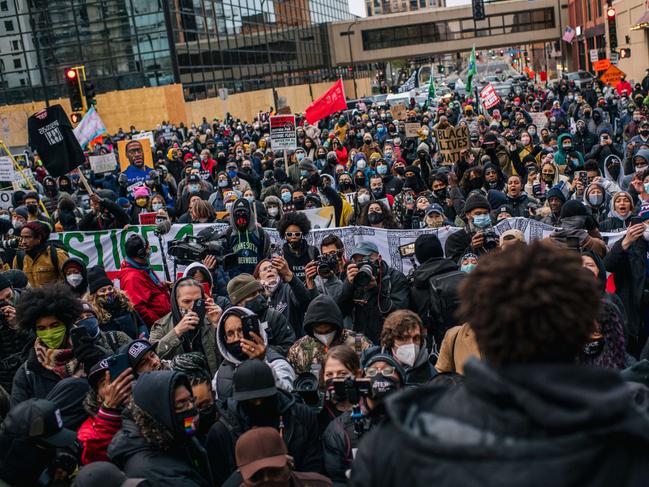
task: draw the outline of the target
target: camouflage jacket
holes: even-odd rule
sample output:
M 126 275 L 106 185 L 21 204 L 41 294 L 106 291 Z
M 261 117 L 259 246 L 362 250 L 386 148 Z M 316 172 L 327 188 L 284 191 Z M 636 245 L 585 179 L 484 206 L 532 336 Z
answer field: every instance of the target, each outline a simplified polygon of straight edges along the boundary
M 330 347 L 327 347 L 319 341 L 311 336 L 307 335 L 301 338 L 291 346 L 288 352 L 287 359 L 297 374 L 305 372 L 311 372 L 319 376 L 322 359 Z M 346 345 L 355 350 L 360 357 L 362 351 L 373 346 L 372 342 L 362 334 L 344 328 L 339 338 L 332 343 L 331 347 L 339 345 Z

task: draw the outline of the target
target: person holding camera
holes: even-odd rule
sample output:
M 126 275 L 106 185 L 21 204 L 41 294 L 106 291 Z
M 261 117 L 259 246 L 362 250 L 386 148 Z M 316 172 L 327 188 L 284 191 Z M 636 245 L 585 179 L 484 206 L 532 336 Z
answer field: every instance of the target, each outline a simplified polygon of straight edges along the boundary
M 244 307 L 250 310 L 257 315 L 267 336 L 268 344 L 274 348 L 278 353 L 285 356 L 289 349 L 296 339 L 295 333 L 285 316 L 276 310 L 269 307 L 268 302 L 268 298 L 265 294 L 263 285 L 250 274 L 240 274 L 228 282 L 227 288 L 231 304 L 235 306 Z
M 0 429 L 0 485 L 33 486 L 67 485 L 78 466 L 78 449 L 75 432 L 64 427 L 61 420 L 61 411 L 53 402 L 44 399 L 30 398 L 15 406 L 6 417 Z
M 312 300 L 307 309 L 304 320 L 304 329 L 306 334 L 290 347 L 287 357 L 289 362 L 297 373 L 310 372 L 319 378 L 322 365 L 322 359 L 330 348 L 339 345 L 346 345 L 352 348 L 359 356 L 365 350 L 372 346 L 372 342 L 361 333 L 353 331 L 343 327 L 343 317 L 341 311 L 332 297 L 327 295 L 319 295 Z
M 171 304 L 167 284 L 161 281 L 151 268 L 149 261 L 151 250 L 150 245 L 139 235 L 133 234 L 128 237 L 125 244 L 125 258 L 121 264 L 120 281 L 120 288 L 128 297 L 136 310 L 147 326 L 151 328 L 155 322 L 171 312 Z
M 450 234 L 447 239 L 445 245 L 445 253 L 446 257 L 458 262 L 462 255 L 470 252 L 480 255 L 485 253 L 495 247 L 494 242 L 498 241 L 492 227 L 492 221 L 490 215 L 491 208 L 487 199 L 483 196 L 479 194 L 471 194 L 465 203 L 464 210 L 465 221 L 467 222 L 465 228 Z
M 13 286 L 4 273 L 0 273 L 0 385 L 9 395 L 11 392 L 12 384 L 17 370 L 23 363 L 27 356 L 28 350 L 27 350 L 33 339 L 30 334 L 18 328 L 16 321 L 16 311 L 15 306 L 19 296 L 18 291 L 14 290 Z
M 217 399 L 224 405 L 232 395 L 232 383 L 235 369 L 244 362 L 251 359 L 259 359 L 265 361 L 272 369 L 278 387 L 288 392 L 292 391 L 295 372 L 285 357 L 269 346 L 267 333 L 265 328 L 261 326 L 258 316 L 246 307 L 232 306 L 225 311 L 219 321 L 216 332 L 216 346 L 220 355 L 223 359 L 217 371 L 213 376 L 213 387 Z
M 215 330 L 223 311 L 220 307 L 215 304 L 212 298 L 206 295 L 201 284 L 189 277 L 185 277 L 176 281 L 172 289 L 171 298 L 171 311 L 153 324 L 150 335 L 150 342 L 156 346 L 156 350 L 160 358 L 170 360 L 180 353 L 198 352 L 206 356 L 211 375 L 215 373 L 219 366 L 221 358 L 217 353 L 216 347 Z
M 330 234 L 323 239 L 320 245 L 320 256 L 315 260 L 307 264 L 305 268 L 306 288 L 310 290 L 315 289 L 321 294 L 326 294 L 337 300 L 342 290 L 343 283 L 340 277 L 344 264 L 344 245 L 341 239 L 336 235 Z
M 387 263 L 383 260 L 375 243 L 367 241 L 361 241 L 351 252 L 352 262 L 347 266 L 345 282 L 338 303 L 343 315 L 351 317 L 354 331 L 362 333 L 375 344 L 379 343 L 380 333 L 383 326 L 384 318 L 393 311 L 399 309 L 407 309 L 409 305 L 410 286 L 406 277 L 399 271 L 389 267 Z
M 306 237 L 311 229 L 311 223 L 304 213 L 294 212 L 284 214 L 277 226 L 278 234 L 285 242 L 282 248 L 282 253 L 287 262 L 292 273 L 298 278 L 304 282 L 305 280 L 305 268 L 308 263 L 314 261 L 319 255 L 318 249 L 307 242 Z
M 385 417 L 385 402 L 388 397 L 404 387 L 405 381 L 405 372 L 399 364 L 391 355 L 377 353 L 368 359 L 363 365 L 363 379 L 347 380 L 342 389 L 345 395 L 344 400 L 352 404 L 352 408 L 332 421 L 324 432 L 323 437 L 324 458 L 326 475 L 333 481 L 335 487 L 343 487 L 347 485 L 348 471 L 351 467 L 364 435 L 378 425 L 382 423 Z
M 271 363 L 252 357 L 248 360 L 244 360 L 234 371 L 232 382 L 232 396 L 227 403 L 227 407 L 220 418 L 209 431 L 206 446 L 215 485 L 241 485 L 240 473 L 236 471 L 235 446 L 239 437 L 250 429 L 261 427 L 271 427 L 280 432 L 287 446 L 288 454 L 293 457 L 295 470 L 309 472 L 321 472 L 323 467 L 322 454 L 322 445 L 316 415 L 310 407 L 297 401 L 294 396 L 278 387 Z

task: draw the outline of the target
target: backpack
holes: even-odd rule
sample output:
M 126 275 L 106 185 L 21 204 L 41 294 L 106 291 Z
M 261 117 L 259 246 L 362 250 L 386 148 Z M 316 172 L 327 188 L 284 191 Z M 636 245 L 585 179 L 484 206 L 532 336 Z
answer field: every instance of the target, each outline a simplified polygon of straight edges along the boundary
M 423 318 L 426 326 L 432 332 L 436 339 L 441 341 L 447 329 L 455 325 L 455 321 L 454 314 L 459 306 L 458 287 L 467 274 L 459 270 L 455 270 L 429 278 L 428 282 L 429 286 L 429 295 Z
M 63 242 L 59 240 L 49 240 L 47 243 L 50 253 L 50 257 L 55 270 L 59 275 L 59 261 L 57 252 L 57 248 L 68 252 L 67 248 Z M 25 255 L 26 255 L 24 250 L 20 250 L 16 252 L 17 269 L 22 271 L 23 269 Z

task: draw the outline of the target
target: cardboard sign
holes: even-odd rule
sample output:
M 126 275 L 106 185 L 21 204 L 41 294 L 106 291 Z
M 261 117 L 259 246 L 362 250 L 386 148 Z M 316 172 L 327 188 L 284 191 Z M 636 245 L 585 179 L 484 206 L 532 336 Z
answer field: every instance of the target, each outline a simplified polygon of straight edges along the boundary
M 407 107 L 402 103 L 398 103 L 400 104 L 396 104 L 390 108 L 390 111 L 394 119 L 399 120 L 406 120 L 407 116 Z
M 539 130 L 542 128 L 546 127 L 548 121 L 547 117 L 544 112 L 528 112 L 531 118 L 532 118 L 532 122 L 537 128 Z
M 415 138 L 419 136 L 418 132 L 422 125 L 418 122 L 408 122 L 406 123 L 405 124 L 405 134 L 407 138 Z
M 0 157 L 0 181 L 6 181 L 13 182 L 15 179 L 15 172 L 13 162 L 9 156 Z
M 436 129 L 436 136 L 443 159 L 443 165 L 451 165 L 457 162 L 460 158 L 461 152 L 469 149 L 470 145 L 469 130 L 467 126 L 459 126 L 455 127 L 450 127 L 443 129 Z
M 615 88 L 620 81 L 623 76 L 625 76 L 625 73 L 615 66 L 611 65 L 600 77 L 600 80 L 604 83 L 610 85 Z
M 155 221 L 157 214 L 156 212 L 143 212 L 138 215 L 140 225 L 155 225 L 156 223 Z
M 91 168 L 95 174 L 110 172 L 114 171 L 117 166 L 117 162 L 114 153 L 110 153 L 103 155 L 89 156 L 89 160 Z
M 155 146 L 153 132 L 149 131 L 145 131 L 147 132 L 143 132 L 133 135 L 131 139 L 136 140 L 148 139 L 152 148 L 153 147 Z
M 12 200 L 13 190 L 4 190 L 0 191 L 0 209 L 7 209 L 11 207 L 12 205 Z
M 499 104 L 500 99 L 492 85 L 489 83 L 480 91 L 480 97 L 485 108 L 490 109 Z
M 593 62 L 593 69 L 596 71 L 605 71 L 611 66 L 611 62 L 607 59 L 604 59 Z
M 122 140 L 118 141 L 118 151 L 120 166 L 120 171 L 125 171 L 132 165 L 135 167 L 143 162 L 144 166 L 154 168 L 150 140 L 147 138 L 143 138 L 138 140 Z
M 295 116 L 293 115 L 270 116 L 270 126 L 271 146 L 273 150 L 295 150 L 297 146 L 296 127 Z

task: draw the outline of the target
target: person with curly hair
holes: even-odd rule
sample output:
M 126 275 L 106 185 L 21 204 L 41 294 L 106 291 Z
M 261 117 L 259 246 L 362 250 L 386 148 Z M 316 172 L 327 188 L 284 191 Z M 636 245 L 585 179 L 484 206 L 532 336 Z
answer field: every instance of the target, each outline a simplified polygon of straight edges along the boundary
M 391 229 L 401 228 L 398 223 L 397 223 L 391 210 L 381 201 L 371 201 L 370 203 L 362 207 L 359 217 L 358 224 L 362 226 L 368 226 L 376 228 Z
M 192 386 L 187 376 L 179 372 L 166 370 L 150 372 L 141 375 L 132 387 L 132 400 L 128 407 L 129 417 L 124 417 L 121 430 L 116 434 L 108 448 L 108 457 L 130 478 L 144 478 L 154 485 L 175 485 L 208 486 L 213 485 L 206 453 L 195 437 L 199 413 L 192 395 Z
M 284 257 L 288 263 L 291 272 L 303 282 L 306 280 L 305 268 L 308 263 L 314 261 L 319 255 L 319 250 L 307 242 L 306 238 L 311 229 L 311 224 L 308 218 L 303 213 L 295 212 L 290 212 L 284 214 L 278 223 L 277 228 L 280 236 L 285 242 L 282 248 Z
M 82 302 L 71 293 L 69 288 L 64 282 L 44 287 L 28 289 L 22 293 L 16 305 L 16 321 L 19 328 L 36 335 L 33 347 L 24 363 L 16 372 L 12 388 L 11 401 L 12 407 L 21 402 L 30 398 L 45 398 L 59 381 L 68 377 L 84 377 L 82 364 L 75 358 L 70 337 L 70 330 L 83 312 Z
M 487 486 L 539 484 L 558 486 L 587 485 L 642 485 L 649 474 L 649 404 L 635 400 L 632 391 L 617 371 L 574 363 L 594 332 L 601 308 L 601 292 L 592 274 L 584 267 L 579 253 L 541 241 L 528 246 L 512 246 L 502 252 L 485 255 L 459 288 L 461 301 L 458 317 L 472 325 L 483 360 L 472 358 L 465 364 L 465 382 L 450 389 L 434 387 L 409 390 L 386 404 L 388 421 L 366 435 L 353 465 L 349 486 L 436 485 L 466 485 L 478 483 Z M 420 467 L 413 470 L 413 461 Z

